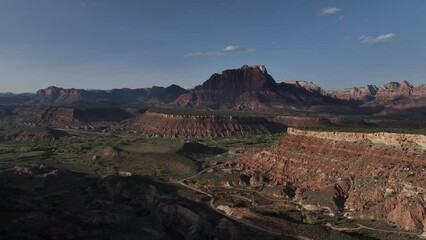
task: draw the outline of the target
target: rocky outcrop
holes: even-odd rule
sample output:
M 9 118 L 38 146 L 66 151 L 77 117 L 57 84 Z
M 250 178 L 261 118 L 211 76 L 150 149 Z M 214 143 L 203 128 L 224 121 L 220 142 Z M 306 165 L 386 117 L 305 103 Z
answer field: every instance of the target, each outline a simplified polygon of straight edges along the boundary
M 373 143 L 378 143 L 392 145 L 412 144 L 416 144 L 426 149 L 426 136 L 418 134 L 402 134 L 382 132 L 370 133 L 339 132 L 328 132 L 306 131 L 293 128 L 288 128 L 286 133 L 293 135 L 318 138 L 330 140 L 345 141 L 363 141 L 365 140 L 370 141 Z
M 414 90 L 414 88 L 408 81 L 404 81 L 401 83 L 395 82 L 391 82 L 384 85 L 378 89 L 376 96 L 376 100 L 385 102 L 394 100 L 400 97 L 407 97 L 411 96 Z
M 241 174 L 246 175 L 250 178 L 262 176 L 271 184 L 283 187 L 282 194 L 304 204 L 313 205 L 333 210 L 334 212 L 348 218 L 384 220 L 401 228 L 411 231 L 424 231 L 426 227 L 425 222 L 426 192 L 424 188 L 426 181 L 424 177 L 426 152 L 420 145 L 424 146 L 425 136 L 418 136 L 394 134 L 386 135 L 378 134 L 318 132 L 289 129 L 288 133 L 278 144 L 255 154 L 240 157 L 238 162 L 229 166 L 241 170 Z M 287 189 L 292 189 L 292 194 L 288 193 Z
M 157 113 L 148 111 L 141 116 L 122 124 L 122 128 L 136 131 L 141 134 L 152 136 L 169 137 L 194 138 L 238 137 L 251 136 L 261 134 L 268 134 L 280 132 L 285 130 L 285 126 L 281 124 L 273 122 L 269 119 L 265 117 L 243 117 L 221 116 L 204 116 L 169 114 Z
M 312 82 L 302 81 L 285 81 L 281 83 L 290 84 L 296 87 L 305 89 L 310 92 L 315 93 L 317 93 L 325 95 L 325 91 L 319 86 Z

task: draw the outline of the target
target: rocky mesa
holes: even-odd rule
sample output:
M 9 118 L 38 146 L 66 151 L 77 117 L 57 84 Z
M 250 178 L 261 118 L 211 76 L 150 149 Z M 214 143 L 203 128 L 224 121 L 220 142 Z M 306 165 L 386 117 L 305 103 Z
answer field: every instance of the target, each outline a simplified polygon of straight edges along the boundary
M 281 132 L 285 130 L 285 125 L 273 122 L 268 117 L 249 117 L 217 116 L 213 115 L 209 116 L 169 114 L 151 112 L 147 111 L 142 115 L 123 123 L 120 128 L 136 131 L 145 135 L 160 137 L 198 138 L 236 137 L 242 137 L 263 134 L 271 134 Z

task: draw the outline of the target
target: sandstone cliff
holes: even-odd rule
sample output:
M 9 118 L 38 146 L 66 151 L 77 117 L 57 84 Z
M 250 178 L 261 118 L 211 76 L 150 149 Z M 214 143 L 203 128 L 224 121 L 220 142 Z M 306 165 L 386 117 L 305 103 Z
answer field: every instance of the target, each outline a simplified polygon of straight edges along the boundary
M 426 136 L 418 134 L 402 134 L 381 132 L 371 133 L 365 133 L 343 132 L 326 132 L 308 131 L 300 130 L 293 128 L 288 128 L 287 131 L 288 134 L 308 137 L 312 137 L 330 140 L 345 141 L 358 141 L 367 140 L 373 143 L 379 143 L 391 145 L 399 145 L 403 144 L 412 143 L 416 144 L 426 149 Z
M 260 175 L 271 184 L 282 186 L 282 194 L 304 204 L 310 204 L 331 209 L 344 217 L 360 219 L 384 219 L 389 223 L 410 231 L 426 231 L 426 191 L 425 164 L 426 157 L 425 142 L 425 136 L 401 134 L 385 134 L 380 133 L 372 134 L 322 132 L 302 131 L 294 129 L 289 129 L 288 134 L 277 144 L 256 154 L 241 157 L 233 166 L 249 177 L 256 178 Z

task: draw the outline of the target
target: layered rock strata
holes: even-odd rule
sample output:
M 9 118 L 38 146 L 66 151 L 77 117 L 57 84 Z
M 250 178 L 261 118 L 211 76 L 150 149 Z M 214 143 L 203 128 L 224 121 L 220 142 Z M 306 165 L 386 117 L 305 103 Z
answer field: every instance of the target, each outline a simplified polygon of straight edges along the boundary
M 285 126 L 271 121 L 265 117 L 242 117 L 220 116 L 205 116 L 183 115 L 176 115 L 150 112 L 146 112 L 141 116 L 126 122 L 122 126 L 123 128 L 133 130 L 143 134 L 154 136 L 165 137 L 199 138 L 235 137 L 240 137 L 264 134 L 271 134 L 281 132 L 285 130 Z
M 258 153 L 241 157 L 232 167 L 240 169 L 241 173 L 253 178 L 261 177 L 270 184 L 282 186 L 282 194 L 304 204 L 327 208 L 347 218 L 384 220 L 403 229 L 413 231 L 426 231 L 426 176 L 426 165 L 425 136 L 417 135 L 376 133 L 375 134 L 322 132 L 302 131 L 289 128 L 288 134 L 277 144 Z
M 373 143 L 379 143 L 391 145 L 400 145 L 409 143 L 413 143 L 418 145 L 426 149 L 426 136 L 418 134 L 402 134 L 382 132 L 370 133 L 341 132 L 328 132 L 306 131 L 293 128 L 288 128 L 286 133 L 293 135 L 318 138 L 330 140 L 345 141 L 352 141 L 365 140 L 370 141 Z

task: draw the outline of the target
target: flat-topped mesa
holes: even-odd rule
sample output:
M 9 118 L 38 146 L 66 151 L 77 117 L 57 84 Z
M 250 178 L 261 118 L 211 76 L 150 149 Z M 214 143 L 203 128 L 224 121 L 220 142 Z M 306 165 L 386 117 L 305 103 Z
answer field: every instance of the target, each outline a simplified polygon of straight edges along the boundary
M 279 95 L 275 92 L 279 86 L 272 77 L 272 76 L 267 73 L 266 67 L 262 65 L 250 66 L 245 65 L 237 69 L 231 69 L 225 70 L 220 73 L 215 73 L 206 81 L 201 85 L 194 88 L 190 93 L 181 95 L 175 102 L 178 106 L 197 107 L 204 106 L 218 108 L 243 108 L 254 109 L 270 105 L 271 98 L 275 98 Z
M 232 137 L 240 137 L 264 134 L 271 134 L 285 131 L 285 125 L 276 123 L 265 117 L 232 117 L 234 116 L 194 115 L 168 114 L 151 112 L 145 112 L 144 114 L 121 124 L 121 128 L 139 132 L 139 133 L 150 136 L 161 137 L 192 138 L 209 138 Z
M 268 74 L 266 68 L 262 65 L 250 66 L 245 65 L 238 69 L 231 69 L 225 70 L 220 74 L 214 74 L 205 82 L 200 86 L 195 88 L 200 90 L 211 89 L 215 89 L 220 90 L 226 92 L 230 91 L 235 92 L 242 92 L 251 90 L 264 89 L 276 84 L 275 80 Z
M 399 145 L 407 143 L 414 143 L 426 149 L 426 136 L 418 134 L 410 134 L 388 133 L 384 132 L 368 133 L 342 132 L 327 132 L 309 131 L 301 130 L 293 128 L 288 128 L 286 133 L 293 135 L 311 137 L 330 140 L 345 141 L 351 141 L 368 140 L 374 143 L 377 143 L 391 145 Z
M 253 120 L 260 119 L 266 119 L 272 121 L 272 118 L 264 116 L 242 116 L 222 115 L 204 115 L 184 114 L 173 114 L 157 112 L 149 111 L 147 111 L 143 114 L 146 116 L 155 116 L 164 118 L 177 119 L 222 119 L 234 120 L 237 119 L 249 119 Z

